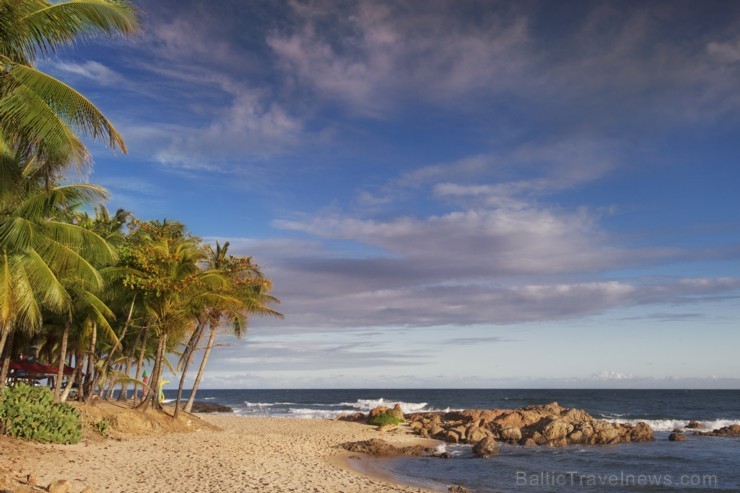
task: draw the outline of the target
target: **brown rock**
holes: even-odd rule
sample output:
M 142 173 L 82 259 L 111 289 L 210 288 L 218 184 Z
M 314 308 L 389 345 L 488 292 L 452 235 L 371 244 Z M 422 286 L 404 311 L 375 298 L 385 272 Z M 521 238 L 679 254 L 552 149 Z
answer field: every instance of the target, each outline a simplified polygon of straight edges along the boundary
M 379 406 L 374 408 L 370 411 L 368 415 L 368 419 L 385 414 L 386 414 L 390 411 L 388 407 L 384 406 Z
M 68 480 L 57 480 L 53 482 L 48 485 L 47 490 L 50 493 L 69 493 L 71 486 Z
M 438 425 L 434 425 L 429 431 L 429 435 L 432 436 L 437 437 L 442 435 L 446 431 L 442 427 Z
M 27 475 L 26 482 L 27 485 L 34 486 L 38 485 L 38 480 L 34 473 L 31 473 Z
M 356 453 L 361 453 L 377 457 L 392 457 L 401 455 L 414 456 L 430 456 L 434 453 L 434 449 L 424 447 L 420 445 L 401 447 L 397 447 L 386 442 L 380 439 L 372 439 L 368 440 L 355 442 L 346 442 L 340 446 L 346 450 Z
M 493 438 L 489 436 L 476 443 L 473 448 L 473 452 L 477 457 L 486 458 L 499 453 L 499 445 L 497 441 Z
M 466 435 L 465 433 L 467 443 L 473 444 L 478 442 L 487 436 L 488 436 L 486 432 L 480 428 L 471 425 L 466 431 Z
M 94 493 L 94 490 L 89 486 L 85 486 L 85 488 L 79 493 Z
M 697 421 L 693 420 L 691 420 L 686 426 L 685 428 L 692 429 L 704 429 L 705 427 L 703 424 Z
M 398 403 L 387 413 L 399 419 L 404 420 L 405 420 L 405 417 L 402 409 L 399 403 Z
M 461 440 L 461 436 L 458 430 L 453 429 L 449 430 L 448 430 L 444 436 L 445 441 L 449 443 L 457 443 Z
M 576 430 L 571 433 L 568 437 L 568 439 L 569 443 L 578 444 L 583 443 L 584 439 L 583 432 L 581 431 Z
M 504 440 L 508 443 L 516 443 L 522 439 L 522 433 L 520 429 L 515 427 L 508 427 L 501 430 L 500 434 L 500 438 Z
M 453 493 L 470 493 L 470 490 L 460 485 L 452 485 L 448 487 L 448 492 Z
M 686 439 L 685 435 L 682 433 L 676 433 L 674 432 L 669 435 L 668 439 L 671 441 L 685 441 Z
M 564 438 L 575 428 L 570 424 L 566 421 L 561 419 L 557 419 L 552 421 L 544 427 L 542 434 L 546 440 L 558 440 Z
M 528 438 L 524 439 L 524 438 L 518 443 L 523 446 L 532 447 L 537 446 L 537 443 L 532 438 Z
M 654 435 L 653 431 L 650 426 L 643 422 L 640 422 L 633 427 L 630 432 L 629 436 L 632 442 L 641 442 L 650 441 L 654 440 Z
M 710 432 L 700 433 L 698 434 L 713 436 L 740 436 L 740 424 L 735 424 L 717 429 Z

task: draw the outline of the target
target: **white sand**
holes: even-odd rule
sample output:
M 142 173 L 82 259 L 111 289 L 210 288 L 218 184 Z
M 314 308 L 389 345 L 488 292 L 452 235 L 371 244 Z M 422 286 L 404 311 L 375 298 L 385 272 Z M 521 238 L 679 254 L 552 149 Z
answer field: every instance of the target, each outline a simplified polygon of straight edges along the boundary
M 344 442 L 381 437 L 395 444 L 407 444 L 419 442 L 413 435 L 384 435 L 365 425 L 344 422 L 304 419 L 260 418 L 229 416 L 201 416 L 207 421 L 224 430 L 186 433 L 172 433 L 155 436 L 134 437 L 121 440 L 86 441 L 70 446 L 29 444 L 2 448 L 1 460 L 23 474 L 34 473 L 43 486 L 56 479 L 68 479 L 72 484 L 72 493 L 78 493 L 88 484 L 97 492 L 144 492 L 148 493 L 225 492 L 418 492 L 427 491 L 363 475 L 348 468 L 341 459 L 348 454 L 337 446 Z

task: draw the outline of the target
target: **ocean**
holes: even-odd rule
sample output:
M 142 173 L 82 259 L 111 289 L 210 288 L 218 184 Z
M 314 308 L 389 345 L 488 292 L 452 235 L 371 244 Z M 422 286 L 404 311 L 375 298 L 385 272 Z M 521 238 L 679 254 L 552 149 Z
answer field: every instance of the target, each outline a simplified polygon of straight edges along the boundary
M 629 390 L 435 389 L 207 390 L 198 390 L 198 400 L 212 401 L 231 406 L 237 415 L 329 419 L 343 413 L 366 412 L 376 406 L 400 403 L 405 412 L 469 409 L 513 408 L 557 402 L 562 406 L 584 409 L 596 418 L 624 422 L 646 421 L 655 431 L 655 442 L 598 446 L 571 446 L 564 448 L 526 447 L 502 445 L 500 455 L 485 459 L 474 458 L 470 446 L 445 446 L 452 459 L 408 457 L 382 460 L 362 460 L 355 463 L 356 467 L 392 475 L 397 481 L 445 492 L 449 485 L 461 485 L 476 493 L 509 492 L 653 492 L 705 491 L 740 492 L 740 438 L 694 436 L 688 433 L 686 442 L 670 442 L 667 435 L 675 428 L 682 428 L 691 420 L 700 421 L 708 430 L 740 422 L 740 390 Z M 174 398 L 174 391 L 166 391 L 166 397 Z

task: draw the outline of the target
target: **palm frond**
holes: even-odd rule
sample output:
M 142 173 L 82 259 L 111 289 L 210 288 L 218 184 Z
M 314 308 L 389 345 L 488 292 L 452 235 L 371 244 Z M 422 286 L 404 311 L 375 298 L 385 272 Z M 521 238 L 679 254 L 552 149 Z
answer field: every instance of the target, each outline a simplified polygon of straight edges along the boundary
M 70 44 L 79 38 L 97 34 L 117 35 L 115 34 L 129 35 L 135 33 L 139 27 L 139 11 L 132 6 L 130 2 L 122 0 L 69 0 L 69 1 L 52 4 L 45 2 L 37 2 L 44 7 L 34 9 L 19 20 L 28 34 L 24 39 L 23 48 L 28 58 L 34 58 L 39 54 L 47 54 L 55 51 L 59 45 Z
M 114 149 L 118 148 L 126 154 L 126 148 L 122 138 L 115 128 L 96 106 L 81 94 L 66 84 L 32 67 L 20 64 L 11 64 L 8 72 L 9 76 L 35 93 L 39 98 L 47 103 L 53 112 L 57 114 L 62 120 L 81 133 L 96 140 L 101 140 Z

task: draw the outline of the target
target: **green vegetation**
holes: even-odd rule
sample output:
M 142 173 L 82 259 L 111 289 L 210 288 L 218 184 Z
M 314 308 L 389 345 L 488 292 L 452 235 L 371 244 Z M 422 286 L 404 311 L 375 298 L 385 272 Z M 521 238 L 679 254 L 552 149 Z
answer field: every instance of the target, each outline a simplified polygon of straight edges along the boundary
M 64 178 L 70 168 L 87 170 L 92 160 L 79 135 L 103 141 L 111 148 L 126 151 L 122 136 L 90 101 L 70 87 L 33 67 L 36 61 L 77 40 L 97 34 L 130 35 L 138 30 L 138 11 L 126 0 L 96 0 L 51 2 L 44 0 L 0 0 L 0 355 L 0 390 L 6 383 L 10 363 L 22 357 L 53 365 L 55 373 L 53 399 L 45 389 L 36 406 L 51 399 L 63 403 L 71 397 L 88 402 L 95 397 L 111 399 L 118 390 L 120 401 L 132 397 L 135 406 L 161 408 L 159 396 L 165 368 L 181 375 L 175 414 L 183 407 L 180 400 L 187 372 L 205 334 L 209 337 L 191 396 L 195 394 L 216 336 L 223 327 L 238 336 L 244 335 L 250 315 L 282 317 L 270 306 L 280 302 L 270 294 L 272 284 L 250 257 L 227 255 L 229 243 L 209 245 L 189 233 L 181 222 L 162 220 L 142 221 L 123 209 L 111 215 L 102 203 L 108 196 L 103 188 L 90 184 L 70 184 Z M 3 432 L 40 440 L 74 442 L 73 409 L 50 405 L 48 413 L 39 416 L 55 425 L 47 431 L 30 422 L 5 421 Z M 22 395 L 20 385 L 6 390 L 4 412 L 19 419 L 11 402 Z M 98 432 L 106 434 L 111 424 L 104 420 L 95 425 Z M 146 383 L 142 374 L 148 364 L 152 372 Z M 171 355 L 180 355 L 175 365 L 170 362 Z M 39 417 L 28 412 L 28 421 Z
M 20 384 L 10 387 L 4 388 L 0 397 L 0 428 L 4 434 L 19 438 L 42 442 L 61 443 L 65 444 L 78 442 L 82 436 L 81 419 L 77 410 L 68 404 L 54 402 L 53 397 L 49 389 L 42 387 L 35 387 L 24 384 Z
M 404 420 L 393 415 L 389 413 L 384 413 L 372 417 L 368 419 L 368 424 L 375 426 L 392 425 L 402 424 Z

